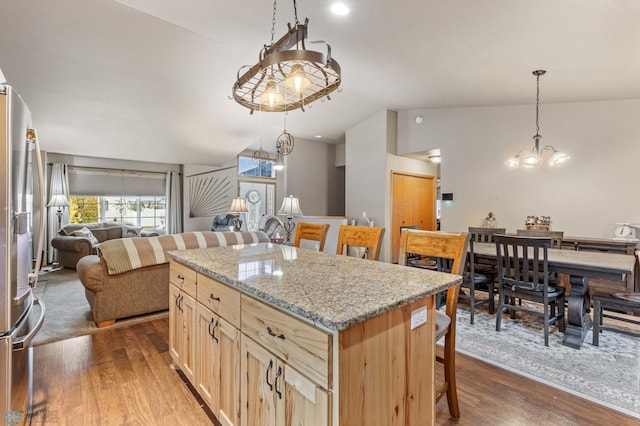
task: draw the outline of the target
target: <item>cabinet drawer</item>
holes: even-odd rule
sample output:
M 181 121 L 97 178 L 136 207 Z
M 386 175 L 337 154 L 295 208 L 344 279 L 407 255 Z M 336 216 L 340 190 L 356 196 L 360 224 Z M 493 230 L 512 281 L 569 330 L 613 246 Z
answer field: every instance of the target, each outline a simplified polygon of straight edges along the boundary
M 240 329 L 240 292 L 207 276 L 201 274 L 197 274 L 197 300 L 217 314 L 235 327 Z
M 319 385 L 329 390 L 332 388 L 332 339 L 331 335 L 248 296 L 241 295 L 241 327 L 242 333 L 259 343 L 302 373 Z
M 193 270 L 181 264 L 172 261 L 170 264 L 170 282 L 191 296 L 195 298 L 196 296 L 196 272 Z

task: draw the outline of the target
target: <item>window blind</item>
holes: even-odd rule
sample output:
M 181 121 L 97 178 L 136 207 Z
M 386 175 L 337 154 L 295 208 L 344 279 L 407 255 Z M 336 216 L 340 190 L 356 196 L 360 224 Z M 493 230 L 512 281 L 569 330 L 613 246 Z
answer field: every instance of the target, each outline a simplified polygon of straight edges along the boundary
M 69 166 L 67 171 L 69 183 L 69 191 L 70 195 L 121 196 L 165 196 L 165 190 L 166 174 L 159 172 L 152 172 L 83 167 Z

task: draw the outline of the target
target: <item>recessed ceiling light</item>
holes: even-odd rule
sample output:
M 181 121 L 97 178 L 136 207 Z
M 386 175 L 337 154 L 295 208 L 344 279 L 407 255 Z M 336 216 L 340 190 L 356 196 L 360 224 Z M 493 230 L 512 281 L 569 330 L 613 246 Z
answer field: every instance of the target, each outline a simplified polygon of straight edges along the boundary
M 319 138 L 318 139 L 322 138 L 322 135 L 315 135 L 315 138 Z
M 349 9 L 345 4 L 341 3 L 335 3 L 331 6 L 331 10 L 334 14 L 342 16 L 349 14 L 350 10 Z

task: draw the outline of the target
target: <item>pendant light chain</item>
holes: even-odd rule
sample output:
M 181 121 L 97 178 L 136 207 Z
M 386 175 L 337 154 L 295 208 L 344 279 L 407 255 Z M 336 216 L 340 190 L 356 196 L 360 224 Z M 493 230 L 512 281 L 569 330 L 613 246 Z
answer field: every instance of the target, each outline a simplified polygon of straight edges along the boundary
M 294 14 L 295 22 L 296 26 L 299 25 L 297 10 L 297 4 L 296 0 L 293 0 L 294 10 Z
M 540 86 L 539 82 L 540 78 L 540 73 L 536 74 L 537 78 L 537 83 L 536 104 L 536 136 L 540 136 L 539 133 L 539 100 Z
M 277 0 L 274 0 L 273 4 L 272 19 L 271 38 L 271 42 L 270 46 L 274 45 L 275 28 L 276 22 L 276 14 L 277 4 Z

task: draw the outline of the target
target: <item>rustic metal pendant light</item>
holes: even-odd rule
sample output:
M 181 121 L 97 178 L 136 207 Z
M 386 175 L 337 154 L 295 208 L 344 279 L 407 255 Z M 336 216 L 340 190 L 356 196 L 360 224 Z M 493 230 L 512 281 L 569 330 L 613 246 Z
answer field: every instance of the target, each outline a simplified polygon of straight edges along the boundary
M 547 72 L 544 70 L 537 70 L 532 72 L 537 81 L 536 104 L 536 133 L 533 137 L 534 141 L 534 146 L 529 149 L 524 149 L 505 163 L 511 168 L 533 169 L 545 164 L 550 167 L 555 167 L 565 162 L 571 158 L 567 155 L 557 150 L 550 144 L 540 148 L 540 142 L 541 136 L 539 133 L 539 104 L 540 82 L 540 77 Z
M 250 109 L 251 114 L 256 110 L 267 112 L 278 112 L 294 110 L 299 108 L 304 111 L 306 106 L 315 100 L 323 98 L 330 99 L 329 94 L 338 88 L 341 82 L 341 69 L 336 60 L 331 57 L 331 46 L 323 41 L 308 41 L 308 19 L 301 25 L 298 20 L 296 0 L 293 0 L 295 25 L 288 24 L 289 31 L 281 38 L 274 43 L 277 0 L 274 0 L 271 35 L 271 43 L 260 50 L 258 63 L 252 66 L 248 65 L 242 66 L 237 73 L 237 80 L 233 86 L 233 98 L 242 105 Z M 306 43 L 323 44 L 326 49 L 325 53 L 306 49 Z

